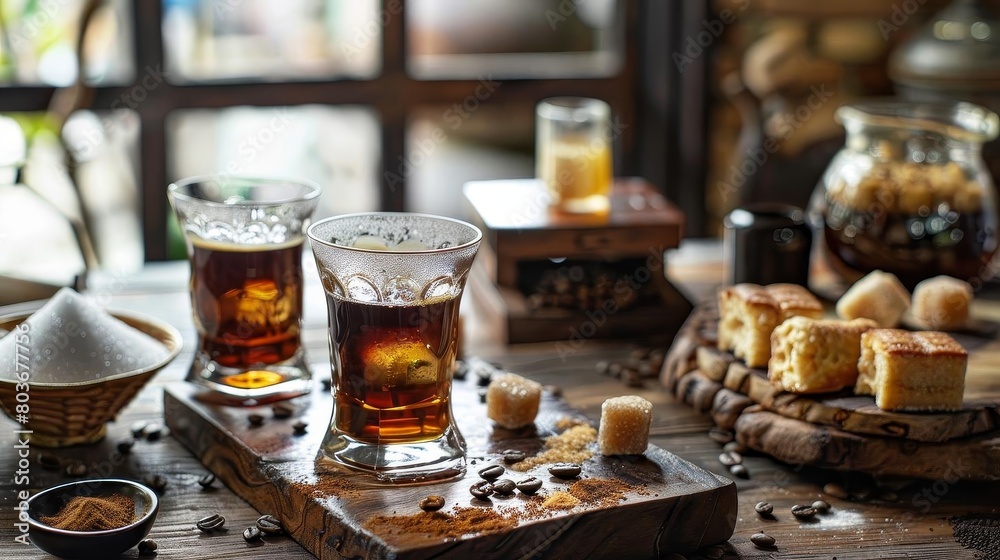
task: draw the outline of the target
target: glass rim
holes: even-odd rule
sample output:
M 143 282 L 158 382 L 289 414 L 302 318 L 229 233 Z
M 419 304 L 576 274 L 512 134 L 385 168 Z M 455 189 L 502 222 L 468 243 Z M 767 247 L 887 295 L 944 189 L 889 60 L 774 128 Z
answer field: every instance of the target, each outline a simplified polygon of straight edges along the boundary
M 575 120 L 582 121 L 584 116 L 590 116 L 598 118 L 610 118 L 610 104 L 601 99 L 585 97 L 569 96 L 559 96 L 542 99 L 536 106 L 536 113 L 539 117 L 556 120 Z
M 984 143 L 995 139 L 1000 129 L 1000 121 L 997 114 L 986 107 L 966 101 L 948 102 L 913 102 L 895 98 L 870 98 L 843 105 L 835 111 L 836 121 L 848 129 L 849 122 L 867 126 L 880 126 L 888 128 L 901 128 L 901 123 L 909 128 L 926 130 L 943 134 L 960 140 Z
M 221 182 L 222 174 L 189 176 L 172 182 L 167 187 L 167 196 L 183 201 L 221 208 L 234 208 L 243 207 L 247 208 L 275 206 L 312 201 L 321 195 L 322 190 L 318 183 L 308 179 L 277 176 L 230 176 L 228 180 L 237 180 L 244 183 L 248 187 L 256 187 L 273 186 L 279 184 L 291 184 L 307 188 L 306 192 L 298 196 L 264 201 L 249 201 L 245 200 L 229 203 L 206 199 L 180 192 L 180 189 L 199 183 Z
M 437 215 L 413 212 L 385 212 L 374 211 L 370 212 L 359 212 L 334 216 L 322 219 L 311 224 L 305 233 L 311 242 L 327 247 L 361 253 L 389 255 L 417 255 L 440 254 L 464 250 L 481 242 L 483 235 L 481 230 L 476 226 L 463 220 Z M 340 245 L 317 237 L 314 230 L 326 223 L 365 216 L 390 216 L 413 217 L 450 222 L 469 228 L 475 235 L 473 239 L 467 242 L 444 248 L 434 248 L 423 250 L 397 250 L 389 249 L 383 250 L 362 248 Z

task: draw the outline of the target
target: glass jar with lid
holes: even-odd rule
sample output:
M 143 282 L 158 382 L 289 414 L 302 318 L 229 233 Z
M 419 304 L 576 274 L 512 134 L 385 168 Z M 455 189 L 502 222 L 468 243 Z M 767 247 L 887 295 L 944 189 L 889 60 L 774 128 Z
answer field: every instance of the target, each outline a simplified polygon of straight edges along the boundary
M 944 274 L 978 285 L 995 274 L 991 261 L 999 243 L 995 189 L 982 158 L 982 144 L 997 137 L 998 115 L 972 103 L 931 104 L 876 100 L 843 106 L 836 113 L 846 132 L 846 144 L 831 161 L 811 199 L 810 214 L 822 251 L 832 269 L 848 283 L 875 269 L 893 273 L 911 290 L 922 279 Z

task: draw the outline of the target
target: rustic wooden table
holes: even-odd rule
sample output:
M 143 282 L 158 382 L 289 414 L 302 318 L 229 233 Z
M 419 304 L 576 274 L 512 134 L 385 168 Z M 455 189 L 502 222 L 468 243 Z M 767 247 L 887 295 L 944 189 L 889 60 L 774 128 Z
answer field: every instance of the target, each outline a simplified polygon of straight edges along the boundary
M 881 481 L 894 487 L 898 502 L 879 500 L 849 501 L 827 497 L 820 491 L 825 482 L 854 483 L 853 477 L 775 462 L 762 456 L 746 457 L 750 480 L 737 479 L 740 506 L 735 534 L 726 547 L 700 551 L 700 558 L 904 558 L 949 559 L 996 558 L 1000 533 L 1000 485 L 949 481 Z M 185 351 L 141 392 L 109 428 L 106 440 L 91 446 L 53 451 L 59 457 L 84 460 L 92 476 L 140 478 L 155 472 L 169 481 L 161 500 L 160 513 L 150 535 L 159 545 L 158 558 L 209 559 L 232 558 L 310 558 L 310 554 L 289 538 L 273 538 L 251 548 L 241 539 L 240 528 L 251 525 L 260 513 L 222 486 L 205 492 L 196 482 L 206 471 L 189 452 L 169 436 L 154 442 L 140 441 L 124 459 L 115 454 L 115 442 L 128 437 L 130 425 L 139 421 L 163 422 L 162 392 L 164 385 L 182 379 L 191 356 L 195 336 L 186 291 L 187 266 L 177 263 L 152 265 L 134 276 L 102 275 L 94 280 L 92 292 L 106 305 L 152 314 L 177 326 L 185 337 Z M 466 352 L 500 362 L 512 370 L 562 388 L 567 402 L 597 420 L 602 402 L 610 396 L 637 393 L 655 403 L 652 442 L 711 471 L 724 475 L 728 472 L 717 460 L 721 447 L 706 436 L 711 421 L 672 399 L 652 378 L 641 388 L 631 388 L 594 370 L 596 361 L 625 359 L 636 346 L 589 340 L 561 359 L 553 342 L 509 348 L 498 344 L 496 334 L 481 329 L 472 305 L 465 305 Z M 13 475 L 18 468 L 12 433 L 19 425 L 3 417 L 0 429 L 12 432 L 0 439 L 0 527 L 0 558 L 48 558 L 34 547 L 15 543 L 15 495 L 21 489 L 34 491 L 69 480 L 63 473 L 45 470 L 35 460 L 30 463 L 30 483 L 15 485 Z M 307 270 L 305 342 L 318 379 L 325 376 L 328 363 L 323 296 L 313 270 Z M 709 297 L 722 274 L 717 261 L 699 249 L 672 268 L 672 275 L 695 299 Z M 957 542 L 952 519 L 969 515 L 993 517 L 978 531 L 980 551 Z M 822 498 L 834 505 L 831 513 L 815 523 L 797 522 L 787 511 L 792 505 Z M 230 531 L 209 537 L 194 527 L 196 520 L 215 511 L 225 516 Z M 767 552 L 750 544 L 750 534 L 763 530 L 775 538 L 778 547 Z M 767 500 L 775 506 L 776 519 L 764 521 L 753 510 L 755 502 Z M 982 298 L 979 305 L 1000 308 L 1000 304 Z M 137 558 L 138 552 L 133 548 L 121 558 Z M 33 458 L 46 450 L 32 448 Z

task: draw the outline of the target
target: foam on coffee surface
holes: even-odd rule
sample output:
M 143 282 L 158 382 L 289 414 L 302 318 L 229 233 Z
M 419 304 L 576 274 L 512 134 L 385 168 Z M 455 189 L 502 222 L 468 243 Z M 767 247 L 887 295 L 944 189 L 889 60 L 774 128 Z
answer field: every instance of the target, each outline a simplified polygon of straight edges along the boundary
M 87 298 L 68 288 L 63 288 L 41 308 L 24 321 L 29 330 L 16 329 L 0 339 L 0 378 L 16 379 L 15 365 L 17 357 L 27 355 L 29 359 L 30 383 L 80 383 L 145 369 L 163 361 L 168 356 L 168 349 L 157 340 L 115 318 Z

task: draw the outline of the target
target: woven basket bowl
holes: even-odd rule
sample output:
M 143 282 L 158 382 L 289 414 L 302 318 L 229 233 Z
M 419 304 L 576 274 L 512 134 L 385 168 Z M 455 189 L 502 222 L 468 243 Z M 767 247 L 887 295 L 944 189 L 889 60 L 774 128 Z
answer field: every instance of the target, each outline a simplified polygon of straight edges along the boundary
M 116 318 L 161 342 L 168 350 L 167 356 L 159 362 L 143 369 L 89 381 L 74 383 L 29 383 L 30 421 L 21 428 L 34 432 L 29 436 L 32 444 L 43 447 L 61 447 L 91 443 L 101 440 L 105 435 L 107 422 L 114 420 L 118 413 L 156 373 L 176 357 L 182 346 L 181 335 L 174 327 L 157 319 L 131 312 L 108 311 Z M 0 407 L 8 417 L 15 418 L 16 382 L 8 379 L 0 379 Z M 30 316 L 31 312 L 0 317 L 0 329 L 10 331 Z

